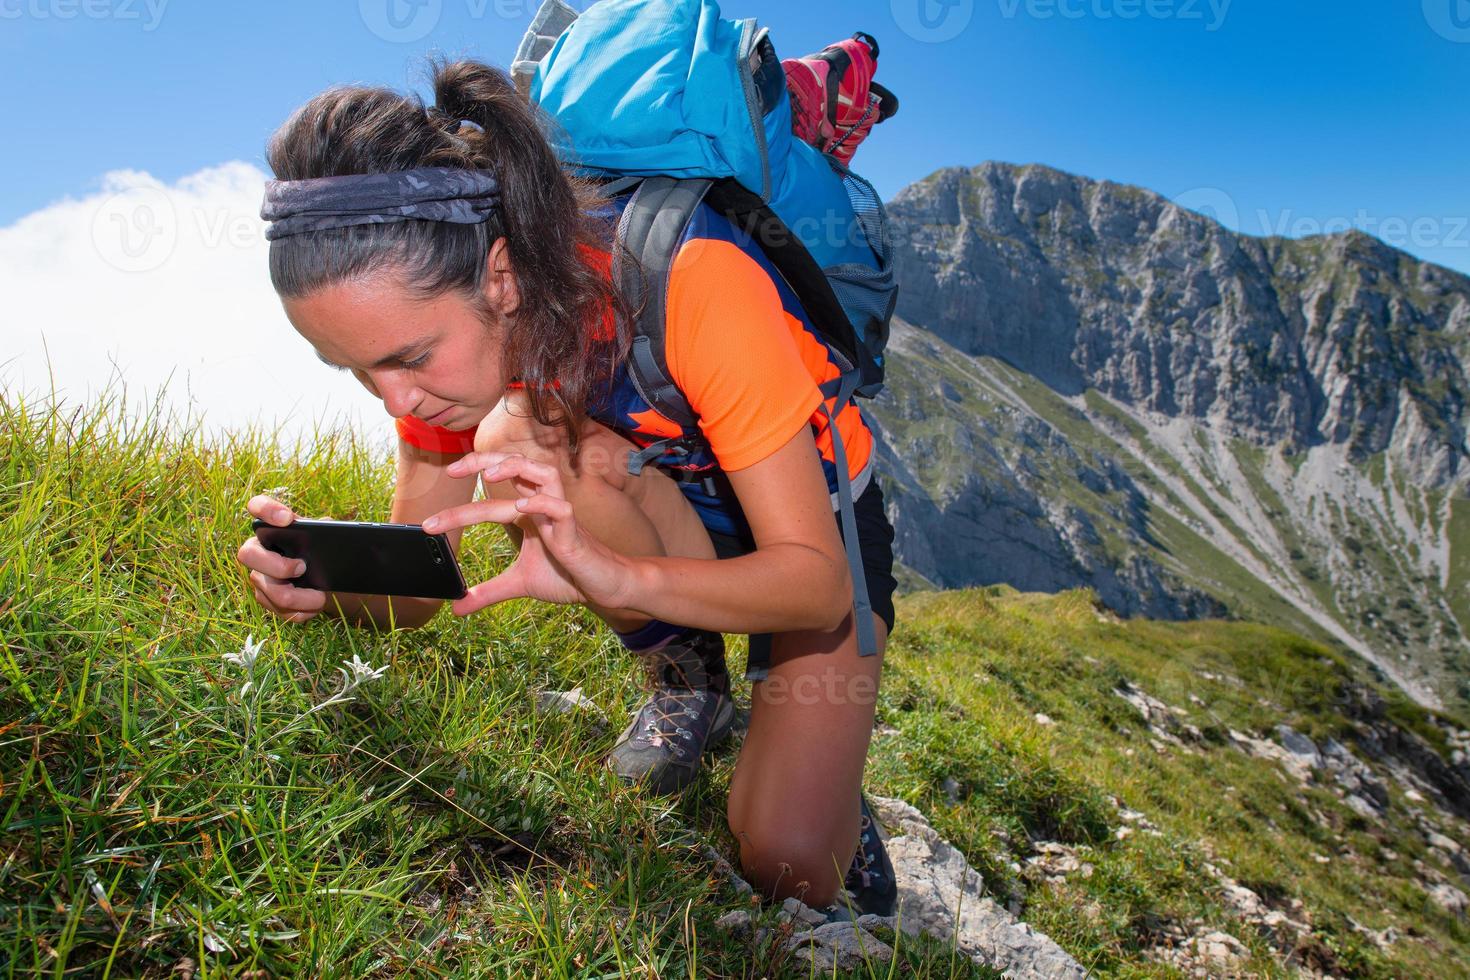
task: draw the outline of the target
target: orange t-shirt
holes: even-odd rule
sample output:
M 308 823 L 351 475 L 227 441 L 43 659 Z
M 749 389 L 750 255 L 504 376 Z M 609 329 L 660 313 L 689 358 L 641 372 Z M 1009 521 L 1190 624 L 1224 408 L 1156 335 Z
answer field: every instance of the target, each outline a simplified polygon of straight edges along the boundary
M 692 238 L 681 246 L 670 271 L 667 304 L 666 358 L 670 374 L 698 417 L 700 428 L 724 471 L 736 471 L 757 463 L 784 445 L 805 424 L 812 424 L 819 455 L 835 464 L 833 444 L 818 385 L 841 374 L 823 342 L 804 327 L 800 319 L 784 308 L 779 292 L 767 273 L 736 244 L 712 238 Z M 412 417 L 397 420 L 399 434 L 408 443 L 437 452 L 468 452 L 473 446 L 474 430 L 454 431 L 432 427 Z M 872 436 L 856 404 L 848 404 L 836 418 L 852 479 L 857 477 L 872 458 Z M 597 251 L 594 261 L 606 273 L 610 268 L 610 256 Z M 678 434 L 678 426 L 666 421 L 664 435 Z M 657 417 L 646 431 L 660 428 Z
M 715 239 L 694 239 L 683 244 L 670 273 L 667 355 L 670 374 L 700 419 L 700 427 L 724 470 L 735 471 L 759 462 L 781 447 L 806 423 L 816 426 L 816 442 L 822 457 L 833 461 L 832 442 L 818 384 L 841 374 L 824 344 L 784 307 L 769 275 L 735 244 Z M 837 418 L 852 478 L 858 475 L 871 455 L 872 437 L 855 404 L 849 404 Z

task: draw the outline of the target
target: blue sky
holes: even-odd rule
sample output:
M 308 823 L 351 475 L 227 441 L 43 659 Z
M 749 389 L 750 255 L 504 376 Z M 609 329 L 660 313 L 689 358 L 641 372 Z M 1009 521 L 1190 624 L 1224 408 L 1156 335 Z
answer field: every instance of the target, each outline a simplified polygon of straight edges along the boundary
M 861 28 L 883 43 L 880 77 L 902 98 L 902 113 L 877 131 L 856 160 L 886 196 L 941 166 L 997 160 L 1043 163 L 1084 175 L 1140 185 L 1183 200 L 1225 202 L 1215 212 L 1241 231 L 1301 233 L 1354 223 L 1419 256 L 1470 272 L 1470 99 L 1470 0 L 858 0 L 854 2 L 726 0 L 725 14 L 754 16 L 771 27 L 784 57 L 804 53 Z M 507 64 L 535 0 L 357 0 L 227 3 L 198 0 L 0 0 L 0 77 L 10 95 L 1 111 L 10 152 L 0 156 L 0 227 L 61 197 L 94 191 L 104 171 L 132 167 L 167 181 L 231 159 L 263 165 L 263 142 L 294 106 L 329 84 L 347 81 L 408 85 L 419 55 L 432 48 Z M 406 24 L 404 41 L 391 38 L 394 23 Z

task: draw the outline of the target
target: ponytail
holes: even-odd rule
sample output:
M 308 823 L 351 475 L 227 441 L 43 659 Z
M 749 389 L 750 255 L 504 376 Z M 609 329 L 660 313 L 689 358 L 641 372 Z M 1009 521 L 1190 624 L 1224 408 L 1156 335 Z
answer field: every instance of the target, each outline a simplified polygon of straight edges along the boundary
M 498 214 L 479 226 L 413 220 L 324 230 L 272 241 L 269 266 L 273 285 L 282 297 L 299 297 L 326 286 L 390 267 L 419 298 L 430 299 L 458 290 L 479 305 L 488 251 L 503 236 L 521 298 L 502 352 L 505 376 L 525 382 L 532 414 L 539 424 L 565 427 L 571 452 L 576 454 L 589 399 L 627 354 L 631 319 L 626 303 L 606 274 L 588 263 L 588 251 L 614 248 L 612 229 L 592 213 L 604 203 L 595 186 L 565 172 L 546 138 L 548 119 L 519 93 L 506 72 L 478 61 L 430 61 L 435 105 L 427 108 L 419 97 L 381 88 L 346 86 L 326 90 L 296 111 L 269 141 L 266 158 L 279 180 L 400 171 L 430 166 L 488 170 L 498 178 L 501 198 Z M 613 329 L 609 335 L 599 329 L 610 313 Z

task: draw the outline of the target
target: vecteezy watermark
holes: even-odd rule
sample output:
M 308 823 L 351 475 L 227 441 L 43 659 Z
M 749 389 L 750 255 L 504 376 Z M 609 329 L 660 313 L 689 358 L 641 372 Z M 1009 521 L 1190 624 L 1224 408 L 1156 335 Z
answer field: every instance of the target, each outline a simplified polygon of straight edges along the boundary
M 359 0 L 359 10 L 362 21 L 373 34 L 386 41 L 398 43 L 412 43 L 423 39 L 437 26 L 442 12 L 442 0 Z
M 1089 18 L 1099 20 L 1135 20 L 1139 19 L 1193 21 L 1203 22 L 1206 31 L 1214 32 L 1223 25 L 1233 0 L 997 0 L 1001 16 L 1009 20 L 1021 15 L 1040 20 L 1057 18 L 1075 20 Z
M 1451 248 L 1470 248 L 1470 214 L 1452 215 L 1377 215 L 1361 207 L 1355 213 L 1329 216 L 1301 215 L 1288 208 L 1274 213 L 1261 208 L 1254 212 L 1259 235 L 1294 239 L 1326 235 L 1338 235 L 1355 230 L 1374 236 L 1391 247 L 1411 251 Z M 1172 203 L 1178 207 L 1202 215 L 1222 228 L 1218 230 L 1195 222 L 1189 224 L 1186 231 L 1172 236 L 1172 245 L 1161 247 L 1159 260 L 1164 264 L 1183 268 L 1206 260 L 1209 247 L 1217 249 L 1216 261 L 1226 258 L 1239 247 L 1240 213 L 1232 197 L 1220 188 L 1202 187 L 1186 191 L 1172 198 Z
M 427 37 L 440 23 L 445 7 L 445 0 L 359 0 L 359 15 L 370 32 L 383 40 L 395 43 L 414 43 Z M 465 14 L 473 21 L 491 17 L 502 20 L 528 21 L 540 5 L 541 0 L 454 0 L 463 4 Z M 568 0 L 569 6 L 584 11 L 594 0 Z
M 793 703 L 800 706 L 831 705 L 855 705 L 868 706 L 877 702 L 878 680 L 865 674 L 845 672 L 829 666 L 816 674 L 801 674 L 791 678 L 774 673 L 759 681 L 752 692 L 752 697 L 770 705 Z
M 98 255 L 111 267 L 126 273 L 150 272 L 162 267 L 174 254 L 184 233 L 189 231 L 204 248 L 251 248 L 258 245 L 262 236 L 261 223 L 257 216 L 222 208 L 186 208 L 182 213 L 162 187 L 143 185 L 122 190 L 105 199 L 92 215 L 91 238 Z
M 169 0 L 0 0 L 0 20 L 19 20 L 23 19 L 68 21 L 75 19 L 129 21 L 141 22 L 143 31 L 150 32 L 156 29 L 162 21 Z
M 1239 214 L 1233 199 L 1222 189 L 1211 187 L 1192 188 L 1172 198 L 1173 203 L 1180 207 L 1202 214 L 1229 229 L 1236 229 L 1239 224 Z
M 145 186 L 132 188 L 113 195 L 105 200 L 94 213 L 91 230 L 94 247 L 106 263 L 123 272 L 147 272 L 161 267 L 174 252 L 178 244 L 179 226 L 177 213 L 169 196 L 159 188 Z
M 1458 43 L 1470 43 L 1470 0 L 1422 0 L 1423 14 L 1428 24 L 1436 33 L 1450 41 Z
M 954 39 L 969 25 L 974 13 L 974 0 L 890 0 L 890 9 L 894 20 L 899 29 L 915 40 L 925 43 L 940 43 Z
M 1470 215 L 1446 216 L 1378 216 L 1360 208 L 1351 216 L 1342 215 L 1324 218 L 1303 215 L 1297 217 L 1289 208 L 1274 216 L 1263 209 L 1257 211 L 1257 220 L 1264 233 L 1269 235 L 1296 238 L 1318 235 L 1340 234 L 1354 229 L 1373 235 L 1390 246 L 1403 249 L 1470 248 Z
M 1210 220 L 1202 226 L 1198 221 L 1186 222 L 1184 232 L 1173 236 L 1172 245 L 1161 249 L 1158 259 L 1162 264 L 1182 269 L 1195 265 L 1209 262 L 1211 250 L 1215 252 L 1213 262 L 1224 262 L 1238 247 L 1235 231 L 1239 226 L 1239 213 L 1233 198 L 1221 189 L 1213 187 L 1199 187 L 1187 190 L 1173 197 L 1171 201 L 1177 208 L 1196 213 Z
M 866 251 L 869 243 L 868 232 L 860 218 L 849 208 L 830 208 L 819 212 L 813 212 L 794 217 L 789 226 L 778 215 L 751 213 L 732 220 L 737 243 L 743 246 L 754 242 L 767 251 L 784 247 L 795 239 L 816 255 L 824 257 L 850 249 L 860 249 L 862 254 L 872 255 Z M 655 216 L 654 221 L 664 234 L 679 235 L 677 210 L 667 210 Z M 643 264 L 646 270 L 664 272 L 668 271 L 663 257 L 645 257 Z M 649 235 L 655 238 L 660 232 L 656 230 Z M 677 256 L 670 254 L 667 259 L 671 261 Z

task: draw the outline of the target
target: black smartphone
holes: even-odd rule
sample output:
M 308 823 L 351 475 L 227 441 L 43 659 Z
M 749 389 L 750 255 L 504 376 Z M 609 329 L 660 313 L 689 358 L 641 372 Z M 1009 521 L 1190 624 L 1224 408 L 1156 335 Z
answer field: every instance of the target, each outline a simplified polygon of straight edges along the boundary
M 305 561 L 306 572 L 291 582 L 296 586 L 328 591 L 457 600 L 466 594 L 466 585 L 446 534 L 430 535 L 417 525 L 375 523 L 309 519 L 299 519 L 282 528 L 257 519 L 251 524 L 257 537 L 268 550 Z

